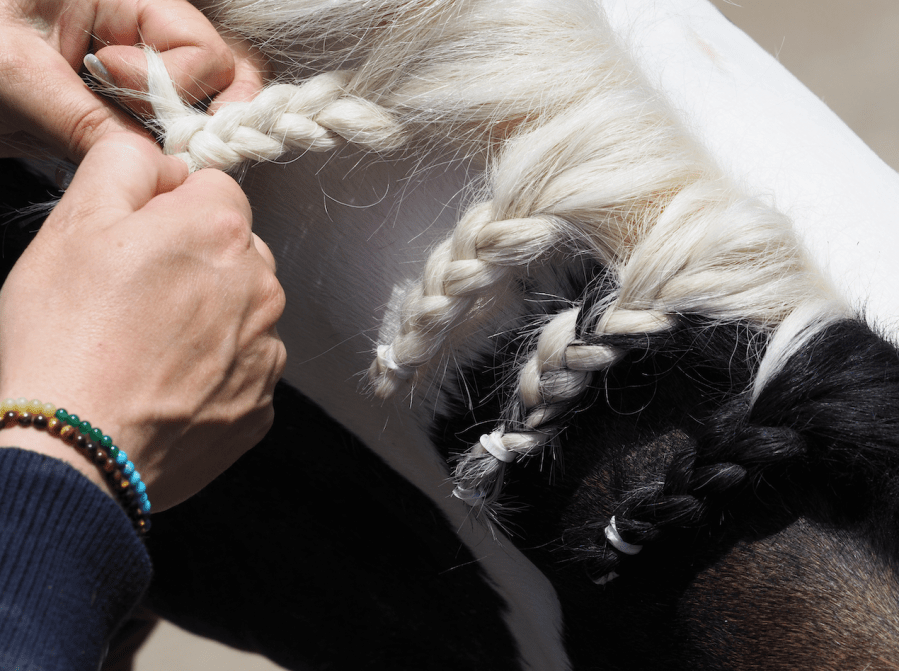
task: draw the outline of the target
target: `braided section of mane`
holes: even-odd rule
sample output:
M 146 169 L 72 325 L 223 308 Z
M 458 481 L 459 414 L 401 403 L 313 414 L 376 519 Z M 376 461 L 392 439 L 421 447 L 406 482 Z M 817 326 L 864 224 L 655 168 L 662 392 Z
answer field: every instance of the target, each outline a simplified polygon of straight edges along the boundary
M 149 74 L 149 91 L 156 117 L 155 124 L 160 128 L 165 152 L 181 157 L 192 171 L 207 167 L 229 170 L 246 161 L 272 161 L 291 151 L 330 151 L 348 142 L 377 151 L 390 152 L 404 143 L 403 131 L 390 113 L 367 101 L 346 93 L 353 73 L 343 71 L 327 72 L 311 78 L 300 85 L 281 84 L 268 87 L 251 102 L 238 102 L 223 106 L 214 116 L 204 114 L 183 103 L 170 79 L 160 58 L 152 51 L 146 50 Z
M 484 171 L 478 199 L 463 212 L 451 236 L 431 252 L 421 281 L 408 292 L 393 340 L 380 342 L 368 375 L 375 394 L 384 397 L 446 375 L 433 362 L 450 363 L 454 350 L 472 358 L 491 353 L 494 318 L 512 303 L 526 318 L 527 305 L 554 293 L 541 276 L 600 264 L 614 289 L 600 296 L 590 286 L 558 298 L 570 307 L 548 318 L 526 347 L 504 410 L 494 426 L 455 464 L 456 495 L 487 514 L 501 492 L 505 470 L 515 461 L 539 454 L 560 432 L 585 393 L 637 343 L 670 341 L 685 317 L 702 318 L 712 324 L 745 323 L 768 342 L 743 404 L 758 407 L 772 381 L 804 345 L 849 311 L 801 249 L 785 216 L 736 187 L 689 135 L 659 95 L 645 83 L 592 0 L 399 0 L 330 2 L 266 0 L 231 0 L 210 10 L 218 23 L 249 39 L 278 64 L 280 81 L 250 103 L 225 106 L 210 117 L 181 104 L 164 70 L 151 69 L 150 90 L 167 151 L 182 155 L 192 167 L 232 167 L 245 160 L 272 160 L 285 151 L 327 151 L 347 142 L 379 153 L 402 152 L 422 157 L 435 148 L 468 157 Z M 628 508 L 609 534 L 618 545 L 649 539 L 650 531 L 636 539 L 639 516 Z M 701 470 L 687 490 L 713 490 L 742 472 L 730 467 L 725 471 Z
M 899 466 L 899 355 L 895 347 L 875 335 L 861 321 L 843 320 L 817 333 L 793 354 L 754 399 L 751 388 L 732 396 L 703 420 L 694 447 L 675 454 L 660 481 L 625 493 L 615 508 L 615 535 L 609 531 L 610 519 L 596 525 L 604 529 L 594 543 L 578 549 L 596 583 L 605 584 L 627 566 L 630 554 L 619 549 L 620 541 L 639 548 L 688 531 L 721 529 L 731 502 L 744 493 L 752 494 L 759 486 L 786 482 L 797 488 L 807 473 L 819 474 L 824 489 L 833 488 L 841 480 L 872 496 L 887 489 L 886 481 L 895 477 Z M 734 360 L 732 351 L 727 370 L 745 380 L 755 373 L 755 366 L 748 360 Z M 658 351 L 684 344 L 675 338 L 658 344 Z M 610 344 L 627 348 L 621 337 L 610 339 Z
M 691 314 L 722 322 L 743 319 L 762 329 L 772 330 L 786 322 L 823 326 L 834 315 L 842 315 L 842 306 L 826 299 L 811 300 L 820 281 L 798 248 L 784 216 L 735 190 L 720 179 L 696 180 L 674 195 L 624 260 L 610 268 L 618 286 L 614 294 L 599 301 L 586 295 L 582 304 L 552 318 L 540 332 L 534 348 L 519 372 L 518 391 L 494 431 L 482 437 L 459 461 L 455 469 L 456 495 L 470 504 L 489 507 L 499 496 L 506 464 L 536 454 L 553 440 L 568 411 L 594 381 L 594 375 L 617 363 L 628 350 L 601 340 L 602 335 L 634 335 L 640 342 L 650 335 L 668 332 L 677 325 L 677 315 Z M 793 347 L 811 334 L 802 332 L 785 331 L 784 342 L 772 348 Z

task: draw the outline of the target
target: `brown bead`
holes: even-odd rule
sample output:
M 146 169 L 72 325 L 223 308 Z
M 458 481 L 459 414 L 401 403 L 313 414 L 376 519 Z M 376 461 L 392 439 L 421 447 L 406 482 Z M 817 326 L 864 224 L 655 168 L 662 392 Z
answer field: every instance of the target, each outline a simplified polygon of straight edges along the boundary
M 45 415 L 41 414 L 34 415 L 33 424 L 34 427 L 40 430 L 45 430 L 48 425 L 48 419 Z
M 59 433 L 59 437 L 63 440 L 70 444 L 74 441 L 76 432 L 75 428 L 67 424 L 61 428 Z
M 55 417 L 48 418 L 47 426 L 47 430 L 50 434 L 55 436 L 59 436 L 61 428 L 65 424 Z
M 120 483 L 124 477 L 120 469 L 115 468 L 114 470 L 110 472 L 110 479 L 116 484 Z
M 107 458 L 103 464 L 103 468 L 105 472 L 109 474 L 113 473 L 116 469 L 116 463 L 114 459 Z
M 92 459 L 95 464 L 100 467 L 104 466 L 107 460 L 107 454 L 102 449 L 97 446 L 95 446 Z
M 31 425 L 34 417 L 32 413 L 26 412 L 20 412 L 17 421 L 19 425 L 23 427 L 27 427 Z
M 87 437 L 80 433 L 80 432 L 75 431 L 73 441 L 76 448 L 83 450 L 87 447 L 88 443 Z
M 150 528 L 150 520 L 145 517 L 141 517 L 136 521 L 135 525 L 140 534 L 145 534 Z
M 11 410 L 4 413 L 3 418 L 3 422 L 4 426 L 8 428 L 17 425 L 18 414 L 15 410 Z

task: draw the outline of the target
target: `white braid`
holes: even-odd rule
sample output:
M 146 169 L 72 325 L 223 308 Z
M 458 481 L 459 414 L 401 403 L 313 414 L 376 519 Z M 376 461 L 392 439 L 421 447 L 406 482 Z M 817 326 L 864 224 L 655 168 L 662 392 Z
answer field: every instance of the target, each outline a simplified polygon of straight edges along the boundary
M 481 495 L 470 497 L 467 501 L 470 505 L 489 506 L 498 498 L 505 464 L 512 460 L 498 457 L 497 453 L 521 458 L 537 454 L 553 440 L 557 432 L 544 426 L 559 418 L 570 410 L 571 404 L 585 393 L 594 371 L 606 370 L 622 358 L 627 352 L 611 346 L 589 345 L 577 340 L 576 327 L 581 308 L 577 307 L 562 312 L 548 322 L 540 333 L 536 347 L 519 374 L 518 400 L 508 412 L 500 427 L 485 436 L 459 460 L 454 473 L 457 488 Z M 662 313 L 611 308 L 604 315 L 596 329 L 596 334 L 629 333 L 647 333 L 668 330 L 672 325 L 672 320 Z M 505 426 L 519 426 L 519 430 L 504 432 Z M 490 450 L 485 440 L 489 436 Z
M 148 65 L 148 88 L 158 127 L 162 131 L 164 152 L 182 157 L 192 171 L 207 167 L 229 170 L 247 161 L 274 161 L 290 151 L 329 151 L 349 142 L 378 151 L 389 152 L 403 145 L 404 137 L 399 125 L 388 112 L 367 101 L 347 94 L 346 88 L 353 76 L 351 72 L 337 71 L 320 74 L 299 85 L 279 84 L 267 87 L 252 102 L 237 102 L 223 105 L 214 116 L 204 114 L 185 104 L 179 96 L 160 57 L 150 50 L 146 50 Z

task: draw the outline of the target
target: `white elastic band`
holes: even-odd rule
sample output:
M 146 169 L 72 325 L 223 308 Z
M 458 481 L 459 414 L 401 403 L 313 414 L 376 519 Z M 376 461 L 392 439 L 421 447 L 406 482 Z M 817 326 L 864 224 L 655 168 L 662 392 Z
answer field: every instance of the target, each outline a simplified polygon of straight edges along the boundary
M 467 489 L 457 486 L 452 493 L 456 498 L 458 498 L 468 505 L 473 507 L 482 503 L 486 496 L 484 492 L 472 489 Z
M 629 544 L 623 540 L 618 532 L 616 525 L 615 516 L 613 516 L 609 524 L 605 529 L 605 536 L 609 543 L 619 551 L 628 555 L 636 555 L 643 549 L 642 545 Z
M 479 441 L 482 447 L 498 460 L 507 463 L 511 462 L 517 457 L 515 453 L 505 448 L 502 439 L 502 434 L 496 431 L 489 434 L 485 434 L 480 437 Z
M 593 582 L 598 585 L 604 585 L 619 577 L 619 575 L 613 571 L 597 579 L 593 579 Z
M 394 357 L 394 351 L 391 343 L 389 346 L 379 345 L 377 349 L 378 356 L 383 362 L 387 369 L 394 373 L 396 377 L 402 380 L 409 380 L 414 376 L 415 370 L 414 368 L 397 363 Z

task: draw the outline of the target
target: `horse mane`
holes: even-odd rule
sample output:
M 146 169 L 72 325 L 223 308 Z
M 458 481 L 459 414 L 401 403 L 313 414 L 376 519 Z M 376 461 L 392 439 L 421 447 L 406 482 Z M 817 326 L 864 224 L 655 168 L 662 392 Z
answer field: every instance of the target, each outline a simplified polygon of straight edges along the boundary
M 408 292 L 394 339 L 380 343 L 368 374 L 373 394 L 386 398 L 438 379 L 448 387 L 465 381 L 448 373 L 461 351 L 467 361 L 495 353 L 495 316 L 510 309 L 523 319 L 512 328 L 493 426 L 455 457 L 455 494 L 480 514 L 495 516 L 510 469 L 555 447 L 586 402 L 593 401 L 615 371 L 641 357 L 665 357 L 708 392 L 691 446 L 678 448 L 659 480 L 619 494 L 612 515 L 582 527 L 591 537 L 577 545 L 595 580 L 603 584 L 623 571 L 642 548 L 674 534 L 720 524 L 734 496 L 785 470 L 807 469 L 834 474 L 846 470 L 875 479 L 885 491 L 895 470 L 899 373 L 895 348 L 871 332 L 838 295 L 798 242 L 787 217 L 738 186 L 688 133 L 658 93 L 648 86 L 593 2 L 511 0 L 309 1 L 231 0 L 208 9 L 218 24 L 249 39 L 278 64 L 279 80 L 252 102 L 227 105 L 210 117 L 182 103 L 159 60 L 150 55 L 150 96 L 167 152 L 182 156 L 192 168 L 232 169 L 247 161 L 274 160 L 289 152 L 329 151 L 347 143 L 381 154 L 423 156 L 437 146 L 483 165 L 483 180 L 450 236 L 432 251 L 420 281 Z M 527 306 L 529 297 L 554 295 L 553 308 L 535 315 Z M 561 290 L 552 279 L 586 269 L 591 274 Z

